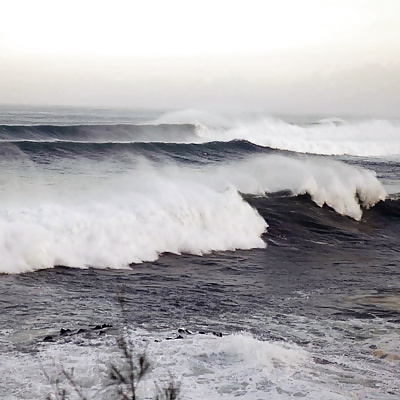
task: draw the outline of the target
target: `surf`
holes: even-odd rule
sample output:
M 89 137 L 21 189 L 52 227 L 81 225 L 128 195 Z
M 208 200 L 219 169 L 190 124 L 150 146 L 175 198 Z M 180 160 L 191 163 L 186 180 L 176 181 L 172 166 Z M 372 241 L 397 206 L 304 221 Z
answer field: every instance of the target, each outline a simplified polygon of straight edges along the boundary
M 21 165 L 16 170 L 25 169 L 24 176 L 16 175 L 3 179 L 0 205 L 1 273 L 18 273 L 61 265 L 83 268 L 127 268 L 129 264 L 155 260 L 163 253 L 186 253 L 199 255 L 217 251 L 262 248 L 266 246 L 263 236 L 268 226 L 268 215 L 264 217 L 244 199 L 243 195 L 267 196 L 271 193 L 287 190 L 294 195 L 308 194 L 317 206 L 327 205 L 340 214 L 360 221 L 363 211 L 386 198 L 386 192 L 373 172 L 332 160 L 311 158 L 298 158 L 272 154 L 251 156 L 241 160 L 203 165 L 178 164 L 170 159 L 152 161 L 144 157 L 132 157 L 119 162 L 106 158 L 98 166 L 98 159 L 78 158 L 57 159 L 55 168 L 48 164 L 40 164 L 21 158 Z

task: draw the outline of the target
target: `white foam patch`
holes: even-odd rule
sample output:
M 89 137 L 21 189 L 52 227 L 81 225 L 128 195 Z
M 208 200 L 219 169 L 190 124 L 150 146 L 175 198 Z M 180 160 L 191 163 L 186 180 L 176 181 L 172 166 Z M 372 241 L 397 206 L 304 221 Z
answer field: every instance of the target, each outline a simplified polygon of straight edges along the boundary
M 197 133 L 203 141 L 217 141 L 246 140 L 255 144 L 276 149 L 305 153 L 328 155 L 381 156 L 387 156 L 400 155 L 400 122 L 384 120 L 367 120 L 350 123 L 336 118 L 325 119 L 311 125 L 302 125 L 290 124 L 281 120 L 268 117 L 257 116 L 252 118 L 246 117 L 223 118 L 212 114 L 193 110 L 183 111 L 166 114 L 152 123 L 193 123 L 198 125 Z
M 310 355 L 305 351 L 294 345 L 286 343 L 272 343 L 259 340 L 247 333 L 224 336 L 221 338 L 198 335 L 181 340 L 174 340 L 148 345 L 149 356 L 156 361 L 154 371 L 156 375 L 167 378 L 166 369 L 172 370 L 174 374 L 182 383 L 182 390 L 183 398 L 191 399 L 210 398 L 232 398 L 236 396 L 243 398 L 257 398 L 263 393 L 275 393 L 277 387 L 285 386 L 288 391 L 290 385 L 282 384 L 281 380 L 290 381 L 293 376 L 301 370 L 305 363 L 310 360 Z
M 106 346 L 97 347 L 93 346 L 80 346 L 71 343 L 67 344 L 58 344 L 45 346 L 36 353 L 8 353 L 0 357 L 0 367 L 3 372 L 0 378 L 0 394 L 2 399 L 9 400 L 25 399 L 30 400 L 45 399 L 50 394 L 56 395 L 56 381 L 60 381 L 60 387 L 65 387 L 70 395 L 68 398 L 74 399 L 78 398 L 62 373 L 62 368 L 69 372 L 74 368 L 74 376 L 78 385 L 83 389 L 88 399 L 94 399 L 98 393 L 105 385 L 105 377 L 109 370 L 110 365 L 116 357 L 116 350 L 112 351 Z
M 363 387 L 363 364 L 354 364 L 354 372 L 349 372 L 347 364 L 317 365 L 309 352 L 293 344 L 282 342 L 271 342 L 260 340 L 246 333 L 240 333 L 219 338 L 211 335 L 188 335 L 185 339 L 165 340 L 168 333 L 153 334 L 142 330 L 130 331 L 128 336 L 136 356 L 145 351 L 151 367 L 138 389 L 138 398 L 155 398 L 155 381 L 161 388 L 167 386 L 171 379 L 181 384 L 180 398 L 193 400 L 241 398 L 251 400 L 263 398 L 278 400 L 296 397 L 318 400 L 322 398 L 332 400 L 363 399 L 389 399 L 391 395 L 386 393 L 386 386 Z M 99 339 L 74 339 L 75 343 L 52 343 L 40 344 L 35 353 L 7 353 L 0 358 L 0 394 L 5 400 L 28 399 L 40 399 L 55 391 L 55 382 L 59 380 L 61 388 L 66 388 L 72 399 L 78 398 L 62 374 L 62 367 L 69 372 L 73 367 L 75 381 L 88 399 L 112 398 L 110 388 L 106 388 L 109 370 L 112 363 L 127 372 L 121 354 L 116 345 L 114 337 L 104 336 Z M 394 373 L 388 376 L 390 387 L 397 387 Z M 341 376 L 341 385 L 337 383 Z
M 138 398 L 153 398 L 155 393 L 155 381 L 162 387 L 172 379 L 181 383 L 181 399 L 223 398 L 242 395 L 246 398 L 256 398 L 267 389 L 273 393 L 277 384 L 282 386 L 281 379 L 289 380 L 297 372 L 301 371 L 302 366 L 311 359 L 309 354 L 295 345 L 263 342 L 247 334 L 240 334 L 218 338 L 208 335 L 194 335 L 186 339 L 154 342 L 154 337 L 143 331 L 132 333 L 130 338 L 136 356 L 145 351 L 151 365 L 151 370 L 139 387 Z M 60 387 L 64 387 L 73 395 L 73 390 L 62 374 L 62 368 L 69 372 L 73 367 L 75 380 L 89 399 L 98 398 L 98 393 L 106 393 L 107 376 L 112 362 L 124 370 L 123 358 L 113 338 L 104 338 L 103 342 L 95 339 L 82 346 L 77 343 L 58 344 L 54 343 L 40 345 L 38 353 L 29 354 L 17 353 L 9 353 L 0 359 L 0 364 L 3 372 L 1 382 L 9 392 L 1 393 L 6 400 L 23 398 L 28 399 L 44 398 L 50 393 L 54 393 L 56 380 L 60 380 Z M 149 340 L 145 348 L 142 344 L 145 339 Z
M 260 195 L 281 190 L 290 190 L 295 194 L 309 193 L 316 204 L 320 206 L 327 204 L 339 213 L 359 220 L 362 215 L 362 207 L 370 207 L 387 196 L 373 172 L 324 159 L 308 158 L 295 158 L 273 155 L 265 155 L 227 164 L 205 166 L 201 168 L 180 166 L 172 164 L 151 164 L 147 161 L 137 162 L 128 171 L 122 171 L 111 164 L 103 165 L 105 176 L 90 176 L 74 175 L 80 170 L 79 163 L 87 163 L 86 170 L 96 169 L 91 160 L 77 160 L 71 171 L 61 169 L 51 179 L 32 168 L 28 177 L 14 175 L 13 179 L 3 182 L 0 204 L 0 272 L 17 273 L 60 265 L 84 268 L 88 267 L 125 268 L 128 264 L 155 260 L 162 252 L 200 254 L 221 250 L 249 249 L 266 247 L 261 237 L 268 223 L 240 196 L 238 192 Z

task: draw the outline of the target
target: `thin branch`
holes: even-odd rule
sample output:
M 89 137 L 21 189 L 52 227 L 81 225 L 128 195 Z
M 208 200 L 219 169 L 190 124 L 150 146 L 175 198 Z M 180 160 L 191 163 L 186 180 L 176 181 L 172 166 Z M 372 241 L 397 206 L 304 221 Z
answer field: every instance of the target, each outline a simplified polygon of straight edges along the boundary
M 63 374 L 76 393 L 80 398 L 82 400 L 87 400 L 87 399 L 84 395 L 82 389 L 82 387 L 79 387 L 73 376 L 74 369 L 72 367 L 71 372 L 68 372 L 62 365 L 62 370 L 61 370 Z

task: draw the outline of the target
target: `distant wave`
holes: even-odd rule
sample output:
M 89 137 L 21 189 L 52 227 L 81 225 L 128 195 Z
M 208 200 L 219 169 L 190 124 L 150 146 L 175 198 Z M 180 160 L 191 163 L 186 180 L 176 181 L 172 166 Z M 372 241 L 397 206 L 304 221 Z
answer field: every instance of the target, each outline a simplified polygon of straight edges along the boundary
M 400 155 L 400 124 L 386 120 L 367 120 L 350 123 L 337 118 L 326 119 L 307 124 L 291 124 L 278 119 L 262 118 L 228 120 L 207 114 L 201 113 L 197 115 L 193 111 L 188 113 L 175 113 L 167 114 L 152 122 L 140 125 L 82 125 L 60 126 L 48 125 L 26 126 L 4 125 L 0 126 L 0 141 L 12 142 L 25 141 L 52 142 L 135 143 L 139 142 L 188 143 L 227 142 L 234 140 L 248 141 L 256 145 L 276 149 L 304 153 L 327 155 L 382 156 Z
M 332 155 L 380 156 L 400 155 L 400 121 L 369 119 L 351 122 L 338 118 L 327 118 L 305 123 L 290 123 L 279 119 L 262 116 L 224 118 L 212 114 L 194 110 L 176 112 L 168 113 L 151 122 L 155 124 L 191 123 L 197 127 L 197 134 L 205 141 L 217 141 L 246 140 L 257 145 L 270 148 L 311 154 Z
M 149 142 L 106 142 L 50 141 L 22 141 L 0 142 L 0 157 L 15 159 L 23 154 L 40 163 L 44 160 L 48 160 L 68 157 L 75 158 L 82 157 L 99 160 L 103 157 L 113 158 L 124 157 L 132 158 L 136 156 L 144 156 L 149 159 L 171 158 L 179 162 L 192 163 L 208 163 L 214 161 L 225 161 L 229 159 L 238 159 L 243 158 L 251 154 L 274 153 L 278 154 L 284 152 L 255 145 L 247 141 L 237 140 L 226 142 L 187 143 Z
M 197 132 L 204 140 L 225 141 L 236 139 L 246 140 L 260 146 L 302 153 L 329 155 L 378 156 L 400 155 L 400 126 L 389 121 L 373 120 L 350 124 L 332 122 L 304 125 L 289 124 L 279 120 L 266 119 L 248 123 L 241 123 L 234 127 L 227 129 L 221 129 L 213 127 L 199 126 Z
M 11 142 L 25 141 L 38 142 L 86 142 L 90 143 L 129 142 L 167 142 L 182 143 L 194 141 L 199 141 L 195 126 L 190 124 L 175 124 L 141 125 L 118 124 L 114 125 L 72 125 L 68 126 L 46 125 L 0 125 L 0 141 Z

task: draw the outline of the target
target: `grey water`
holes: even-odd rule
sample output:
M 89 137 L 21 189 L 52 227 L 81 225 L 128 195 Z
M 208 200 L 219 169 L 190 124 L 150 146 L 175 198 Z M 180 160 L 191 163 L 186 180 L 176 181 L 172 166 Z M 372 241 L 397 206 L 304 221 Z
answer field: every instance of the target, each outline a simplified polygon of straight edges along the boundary
M 23 127 L 34 125 L 69 126 L 80 124 L 103 125 L 148 123 L 162 116 L 161 111 L 62 109 L 3 107 L 0 113 L 1 134 L 12 125 L 21 125 L 20 142 L 16 143 L 7 136 L 0 143 L 1 164 L 0 237 L 0 271 L 0 395 L 6 399 L 39 399 L 54 391 L 54 384 L 44 376 L 43 369 L 55 380 L 62 365 L 76 368 L 78 380 L 89 397 L 95 398 L 106 380 L 104 373 L 110 362 L 119 359 L 115 341 L 122 331 L 126 333 L 137 352 L 146 351 L 152 364 L 152 372 L 142 393 L 144 398 L 152 398 L 154 380 L 166 381 L 171 374 L 181 383 L 181 397 L 190 399 L 211 398 L 285 399 L 295 397 L 310 399 L 393 399 L 399 398 L 400 354 L 400 262 L 399 258 L 400 208 L 398 193 L 400 170 L 396 156 L 377 157 L 348 155 L 330 156 L 295 154 L 246 141 L 186 141 L 195 131 L 175 127 L 177 136 L 184 129 L 185 143 L 135 140 L 135 131 L 129 142 L 118 147 L 105 143 L 94 145 L 94 139 L 78 147 L 69 141 L 41 146 L 45 134 L 51 142 L 55 136 L 45 131 L 39 141 L 25 143 Z M 305 161 L 307 166 L 317 157 L 335 171 L 338 164 L 375 172 L 377 185 L 381 183 L 389 195 L 372 207 L 362 207 L 362 218 L 357 220 L 337 211 L 334 200 L 320 208 L 311 193 L 294 193 L 291 189 L 260 194 L 238 190 L 242 199 L 230 209 L 231 193 L 222 187 L 196 203 L 199 191 L 185 197 L 188 185 L 200 178 L 197 172 L 209 168 L 215 176 L 228 164 L 236 166 L 238 174 L 248 167 L 240 161 L 272 157 Z M 131 261 L 121 266 L 117 253 L 128 247 L 132 212 L 145 229 L 132 220 L 142 239 Z M 161 180 L 178 189 L 162 205 L 180 219 L 179 228 L 154 207 L 166 189 Z M 128 171 L 136 173 L 131 189 L 115 186 L 116 178 Z M 235 239 L 236 249 L 208 243 L 200 245 L 207 235 L 217 240 Z M 113 191 L 111 200 L 96 209 L 96 218 L 85 219 L 100 198 Z M 168 240 L 182 241 L 181 250 L 155 243 Z M 153 161 L 156 178 L 141 166 L 144 159 Z M 135 199 L 133 208 L 128 210 L 118 198 Z M 217 217 L 226 206 L 228 217 L 217 226 Z M 203 196 L 211 189 L 211 175 L 207 175 Z M 277 179 L 286 180 L 282 166 L 275 171 Z M 235 214 L 248 212 L 248 226 Z M 268 227 L 260 234 L 259 220 L 267 221 Z M 351 185 L 342 175 L 338 175 L 344 188 Z M 122 312 L 118 299 L 122 294 L 125 306 Z M 72 334 L 60 335 L 60 329 L 70 329 Z M 104 239 L 100 247 L 86 245 Z M 146 178 L 150 187 L 137 186 Z M 152 253 L 154 257 L 142 252 L 147 245 Z M 198 208 L 186 212 L 188 202 Z M 29 247 L 43 233 L 37 247 Z M 76 260 L 76 264 L 65 265 L 65 260 Z M 363 191 L 376 195 L 370 186 Z M 221 194 L 225 203 L 215 203 Z M 190 333 L 180 334 L 179 328 L 187 329 Z M 205 201 L 211 202 L 208 208 L 201 208 Z M 197 218 L 206 218 L 193 227 Z M 105 324 L 111 328 L 94 329 Z M 265 245 L 257 244 L 257 235 Z

